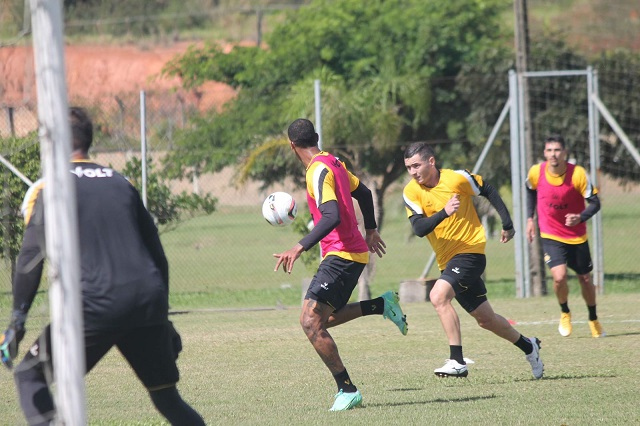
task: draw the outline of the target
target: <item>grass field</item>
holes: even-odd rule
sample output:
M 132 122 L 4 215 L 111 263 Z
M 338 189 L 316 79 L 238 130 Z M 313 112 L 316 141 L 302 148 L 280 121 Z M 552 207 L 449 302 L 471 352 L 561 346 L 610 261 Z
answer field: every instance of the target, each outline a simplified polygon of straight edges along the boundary
M 440 380 L 431 373 L 448 355 L 447 343 L 433 308 L 425 302 L 405 305 L 411 331 L 404 338 L 391 323 L 379 317 L 364 318 L 332 330 L 352 378 L 364 394 L 364 408 L 345 413 L 328 413 L 336 385 L 303 334 L 298 323 L 301 281 L 314 273 L 299 262 L 291 275 L 273 272 L 272 253 L 288 249 L 300 238 L 289 228 L 269 228 L 256 208 L 222 207 L 213 215 L 190 220 L 162 237 L 171 265 L 171 315 L 183 336 L 185 349 L 180 358 L 182 394 L 202 413 L 208 424 L 232 425 L 364 424 L 455 424 L 545 425 L 640 424 L 640 406 L 634 402 L 640 370 L 634 355 L 640 351 L 640 316 L 637 306 L 640 296 L 640 265 L 633 260 L 637 249 L 636 221 L 640 214 L 640 205 L 634 197 L 604 205 L 606 292 L 599 298 L 598 311 L 609 337 L 598 340 L 590 338 L 584 306 L 575 277 L 570 280 L 570 303 L 574 316 L 574 335 L 562 339 L 556 331 L 559 312 L 555 296 L 515 300 L 512 245 L 488 241 L 487 288 L 495 310 L 518 323 L 516 327 L 526 336 L 538 336 L 542 341 L 542 355 L 546 366 L 545 379 L 535 382 L 523 355 L 514 347 L 483 330 L 461 311 L 465 356 L 476 361 L 467 379 Z M 116 351 L 112 353 L 86 378 L 90 425 L 163 425 L 144 391 Z M 403 210 L 391 202 L 383 231 L 389 253 L 378 261 L 372 292 L 375 296 L 389 289 L 397 290 L 401 281 L 419 277 L 431 252 L 425 242 L 411 236 Z M 3 417 L 0 424 L 23 425 L 10 373 L 3 371 L 5 392 L 0 400 Z M 31 312 L 26 343 L 34 339 L 39 328 L 48 321 L 46 283 Z M 0 293 L 0 311 L 8 319 L 11 300 L 9 291 Z
M 211 216 L 197 218 L 162 236 L 171 263 L 172 305 L 176 307 L 233 307 L 289 305 L 297 303 L 300 297 L 301 281 L 313 275 L 314 269 L 306 268 L 301 262 L 297 263 L 291 275 L 272 272 L 275 262 L 271 254 L 289 249 L 300 237 L 289 228 L 275 228 L 267 225 L 260 215 L 260 206 L 250 207 L 223 207 Z M 625 197 L 613 202 L 603 203 L 605 271 L 605 292 L 640 292 L 640 264 L 634 260 L 633 254 L 637 251 L 637 233 L 628 231 L 636 228 L 635 222 L 640 215 L 640 204 L 637 197 Z M 412 236 L 399 194 L 389 194 L 387 198 L 386 215 L 382 235 L 387 244 L 387 255 L 377 261 L 376 273 L 371 294 L 377 294 L 390 289 L 397 289 L 402 281 L 415 279 L 420 276 L 431 253 L 431 249 L 426 241 Z M 516 293 L 514 283 L 515 274 L 513 244 L 500 244 L 495 237 L 487 242 L 487 282 L 490 294 L 494 296 L 512 296 Z M 435 266 L 428 276 L 438 276 Z M 572 290 L 577 290 L 577 284 L 572 286 Z
M 494 308 L 504 316 L 517 322 L 516 328 L 527 336 L 538 336 L 542 341 L 542 355 L 545 365 L 545 377 L 538 381 L 532 378 L 529 365 L 518 349 L 478 327 L 468 315 L 461 316 L 465 356 L 474 360 L 468 379 L 438 379 L 432 372 L 448 355 L 447 343 L 433 308 L 425 302 L 404 305 L 410 328 L 407 336 L 402 336 L 392 323 L 379 317 L 365 317 L 332 330 L 350 375 L 364 396 L 364 406 L 349 412 L 337 413 L 328 412 L 335 389 L 334 381 L 304 336 L 298 323 L 299 308 L 260 310 L 195 310 L 173 315 L 172 319 L 182 334 L 185 348 L 179 359 L 182 378 L 179 386 L 183 396 L 201 412 L 209 425 L 311 425 L 330 424 L 375 425 L 473 424 L 482 425 L 615 425 L 640 424 L 640 405 L 635 403 L 640 372 L 635 356 L 640 350 L 640 315 L 637 308 L 638 297 L 616 294 L 601 297 L 599 306 L 602 322 L 609 335 L 603 339 L 591 339 L 586 321 L 586 310 L 578 299 L 574 299 L 574 334 L 562 339 L 557 331 L 558 308 L 551 297 L 526 300 L 497 298 L 492 301 Z M 112 352 L 87 377 L 88 416 L 90 425 L 163 425 L 144 391 L 117 352 Z M 1 372 L 5 386 L 0 405 L 3 415 L 2 424 L 17 425 L 22 423 L 9 373 Z M 32 339 L 35 332 L 30 332 L 26 339 Z

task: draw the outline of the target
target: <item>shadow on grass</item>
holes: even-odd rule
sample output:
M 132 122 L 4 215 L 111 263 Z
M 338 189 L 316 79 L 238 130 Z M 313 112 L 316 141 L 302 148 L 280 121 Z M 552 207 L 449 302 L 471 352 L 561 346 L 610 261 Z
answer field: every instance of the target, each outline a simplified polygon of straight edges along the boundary
M 601 374 L 587 374 L 589 375 L 581 374 L 561 374 L 559 375 L 551 375 L 553 376 L 545 375 L 540 381 L 548 381 L 571 380 L 589 379 L 600 378 L 616 378 L 620 376 L 608 374 L 607 375 Z M 535 379 L 516 379 L 514 381 L 519 382 L 523 382 L 538 381 Z
M 447 398 L 449 399 L 438 398 L 430 400 L 420 401 L 414 401 L 391 403 L 367 403 L 365 407 L 395 407 L 400 406 L 421 405 L 437 403 L 467 402 L 494 399 L 498 397 L 494 394 L 486 396 L 467 397 L 457 398 Z M 422 389 L 414 389 L 417 390 L 424 390 Z M 399 390 L 405 390 L 404 388 Z
M 633 336 L 640 335 L 640 331 L 633 331 L 635 332 L 615 333 L 611 333 L 607 332 L 605 337 L 603 338 L 606 339 L 620 337 Z M 595 340 L 592 336 L 586 335 L 584 336 L 580 336 L 576 338 L 580 339 Z M 603 339 L 601 338 L 600 338 L 596 340 Z M 606 323 L 604 323 L 605 325 L 606 327 Z

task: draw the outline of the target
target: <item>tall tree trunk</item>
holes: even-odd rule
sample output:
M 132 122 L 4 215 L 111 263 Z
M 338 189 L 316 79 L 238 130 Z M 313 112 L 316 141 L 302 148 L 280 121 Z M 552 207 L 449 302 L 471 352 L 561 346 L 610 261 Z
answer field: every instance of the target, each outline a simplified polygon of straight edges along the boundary
M 528 80 L 521 75 L 526 72 L 528 67 L 529 48 L 530 44 L 528 18 L 528 9 L 527 0 L 515 0 L 514 4 L 515 22 L 516 70 L 522 82 L 524 115 L 525 119 L 525 146 L 527 162 L 527 167 L 532 167 L 535 156 L 533 150 L 533 138 L 531 125 L 531 121 Z M 533 241 L 529 246 L 529 274 L 533 296 L 541 296 L 547 294 L 545 275 L 545 267 L 541 242 L 537 231 L 536 236 Z

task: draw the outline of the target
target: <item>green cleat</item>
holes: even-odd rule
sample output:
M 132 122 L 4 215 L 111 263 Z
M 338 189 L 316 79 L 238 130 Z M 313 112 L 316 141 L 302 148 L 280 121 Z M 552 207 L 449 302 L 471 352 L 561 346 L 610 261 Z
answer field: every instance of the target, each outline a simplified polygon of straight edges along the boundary
M 392 291 L 388 291 L 381 296 L 384 300 L 384 308 L 383 317 L 391 320 L 399 329 L 403 335 L 406 335 L 408 331 L 408 325 L 406 319 L 406 315 L 404 315 L 401 308 L 399 304 L 399 297 L 397 293 Z
M 354 408 L 358 406 L 362 403 L 362 394 L 358 391 L 350 393 L 346 393 L 341 389 L 338 394 L 335 395 L 335 401 L 330 411 L 343 411 L 348 410 Z

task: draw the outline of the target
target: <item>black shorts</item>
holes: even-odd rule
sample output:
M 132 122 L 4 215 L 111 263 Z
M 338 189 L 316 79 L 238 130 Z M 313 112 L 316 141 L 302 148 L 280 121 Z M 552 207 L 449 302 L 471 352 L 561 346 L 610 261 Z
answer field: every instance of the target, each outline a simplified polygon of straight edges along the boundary
M 550 268 L 560 265 L 565 264 L 579 275 L 589 274 L 593 268 L 588 241 L 578 244 L 569 244 L 546 238 L 541 238 L 544 252 L 544 260 L 546 265 Z
M 317 271 L 310 284 L 305 298 L 313 300 L 330 305 L 337 311 L 347 304 L 358 282 L 358 280 L 366 265 L 365 264 L 344 259 L 333 255 L 326 257 L 320 264 Z
M 90 371 L 97 363 L 115 345 L 128 362 L 141 382 L 150 390 L 171 386 L 179 381 L 179 373 L 176 363 L 179 351 L 177 344 L 179 337 L 171 322 L 167 320 L 165 324 L 141 327 L 125 331 L 111 332 L 85 332 L 86 373 Z M 43 333 L 35 342 L 27 353 L 19 368 L 33 368 L 42 370 L 45 365 L 52 371 L 51 341 L 50 326 L 47 326 Z M 42 348 L 47 356 L 40 356 Z M 32 362 L 34 358 L 39 359 L 37 363 Z
M 447 264 L 445 270 L 441 271 L 440 279 L 447 281 L 452 287 L 455 293 L 455 297 L 459 304 L 469 313 L 473 311 L 484 302 L 487 301 L 487 291 L 484 282 L 481 277 L 486 267 L 486 258 L 484 254 L 458 254 L 451 259 Z

